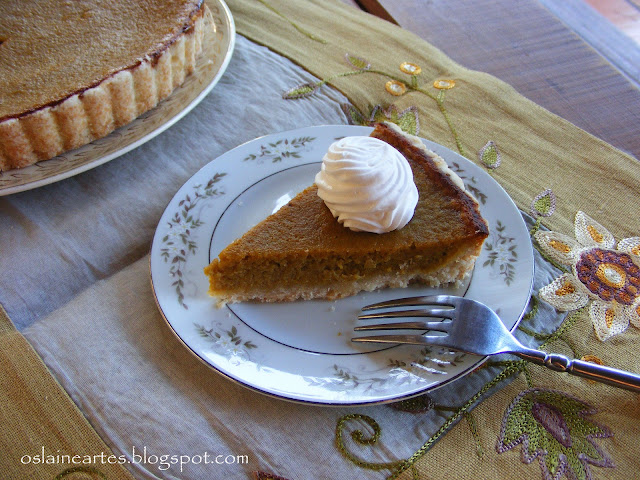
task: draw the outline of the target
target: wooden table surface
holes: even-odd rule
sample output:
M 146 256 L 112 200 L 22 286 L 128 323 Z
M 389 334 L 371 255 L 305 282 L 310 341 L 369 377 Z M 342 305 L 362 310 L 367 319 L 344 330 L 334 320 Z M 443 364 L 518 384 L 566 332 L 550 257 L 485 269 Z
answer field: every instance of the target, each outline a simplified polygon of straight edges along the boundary
M 492 74 L 510 84 L 524 96 L 603 140 L 640 159 L 640 89 L 578 34 L 536 0 L 458 0 L 454 2 L 446 0 L 341 0 L 347 3 L 393 22 L 423 38 L 446 53 L 449 57 L 466 67 Z

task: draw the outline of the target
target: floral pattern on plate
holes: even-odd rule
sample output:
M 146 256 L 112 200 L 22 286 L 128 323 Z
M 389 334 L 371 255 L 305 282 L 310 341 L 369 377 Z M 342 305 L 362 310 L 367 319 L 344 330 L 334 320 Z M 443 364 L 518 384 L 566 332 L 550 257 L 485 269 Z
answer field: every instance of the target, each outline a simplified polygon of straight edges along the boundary
M 347 135 L 368 135 L 372 128 L 361 126 L 324 126 L 304 128 L 260 138 L 242 145 L 224 154 L 203 168 L 179 190 L 168 206 L 158 226 L 151 251 L 151 278 L 159 309 L 175 333 L 192 352 L 225 376 L 259 392 L 304 403 L 345 405 L 383 403 L 414 396 L 457 379 L 477 367 L 484 359 L 473 355 L 463 355 L 443 349 L 424 350 L 409 346 L 384 347 L 353 344 L 350 340 L 359 309 L 367 304 L 396 297 L 446 292 L 478 299 L 499 311 L 506 325 L 514 329 L 529 301 L 533 276 L 533 253 L 528 231 L 518 210 L 506 193 L 482 168 L 442 146 L 426 141 L 427 146 L 443 157 L 482 197 L 480 208 L 492 231 L 469 283 L 456 289 L 448 287 L 434 289 L 418 286 L 367 292 L 335 301 L 316 300 L 269 304 L 246 302 L 217 308 L 215 299 L 207 295 L 208 281 L 202 270 L 229 243 L 287 202 L 312 182 L 323 155 L 334 140 Z M 197 199 L 197 208 L 185 213 L 185 205 Z M 170 240 L 179 252 L 168 253 Z M 185 228 L 187 220 L 198 228 Z M 176 277 L 180 280 L 181 291 L 177 292 Z M 284 151 L 296 154 L 281 155 Z

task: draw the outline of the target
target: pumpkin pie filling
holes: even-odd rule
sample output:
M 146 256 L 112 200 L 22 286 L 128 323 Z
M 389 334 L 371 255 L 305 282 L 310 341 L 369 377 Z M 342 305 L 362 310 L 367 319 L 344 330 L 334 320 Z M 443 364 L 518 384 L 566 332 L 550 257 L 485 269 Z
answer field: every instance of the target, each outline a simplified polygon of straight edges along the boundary
M 488 234 L 488 228 L 473 198 L 441 170 L 439 157 L 392 125 L 378 124 L 371 135 L 388 143 L 401 152 L 410 164 L 419 195 L 413 218 L 402 228 L 386 233 L 355 232 L 339 224 L 317 193 L 317 185 L 310 186 L 275 213 L 271 215 L 228 246 L 204 270 L 210 281 L 209 293 L 217 298 L 219 304 L 248 300 L 273 301 L 319 298 L 333 299 L 385 287 L 404 287 L 415 282 L 431 286 L 461 282 L 472 270 L 476 259 Z

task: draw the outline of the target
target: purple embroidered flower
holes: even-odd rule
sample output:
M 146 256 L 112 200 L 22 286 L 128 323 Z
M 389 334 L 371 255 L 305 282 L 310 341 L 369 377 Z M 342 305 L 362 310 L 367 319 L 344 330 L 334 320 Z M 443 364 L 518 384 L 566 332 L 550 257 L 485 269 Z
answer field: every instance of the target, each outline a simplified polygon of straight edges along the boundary
M 621 304 L 632 305 L 640 293 L 640 269 L 632 260 L 628 254 L 599 248 L 592 249 L 582 252 L 576 264 L 576 276 L 591 292 L 606 301 L 614 300 Z
M 537 457 L 545 480 L 557 480 L 564 476 L 572 479 L 587 480 L 591 478 L 590 466 L 613 468 L 613 462 L 593 439 L 611 437 L 612 433 L 605 427 L 600 426 L 587 418 L 596 413 L 595 409 L 581 400 L 558 391 L 543 389 L 530 389 L 520 393 L 506 410 L 503 420 L 501 432 L 496 447 L 498 453 L 503 453 L 521 444 L 522 461 L 527 464 L 532 463 Z
M 561 412 L 556 408 L 543 402 L 534 402 L 532 407 L 531 412 L 536 421 L 546 429 L 553 437 L 558 442 L 565 447 L 571 447 L 572 443 L 568 426 Z
M 575 220 L 575 240 L 568 236 L 557 232 L 539 230 L 533 235 L 542 251 L 550 258 L 559 264 L 571 267 L 571 273 L 564 274 L 539 290 L 539 296 L 557 309 L 563 311 L 574 310 L 589 305 L 589 315 L 593 323 L 596 336 L 603 341 L 614 335 L 624 332 L 630 324 L 640 328 L 640 246 L 640 237 L 630 237 L 617 242 L 610 232 L 583 212 L 577 212 Z

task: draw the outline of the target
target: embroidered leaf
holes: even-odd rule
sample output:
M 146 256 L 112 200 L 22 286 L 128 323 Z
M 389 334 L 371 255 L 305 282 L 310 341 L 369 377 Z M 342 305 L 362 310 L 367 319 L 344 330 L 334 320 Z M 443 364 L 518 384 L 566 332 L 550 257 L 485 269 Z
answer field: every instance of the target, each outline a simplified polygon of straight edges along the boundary
M 360 71 L 365 71 L 371 69 L 371 64 L 364 59 L 360 57 L 354 56 L 347 53 L 345 56 L 345 58 L 349 65 Z
M 424 413 L 434 408 L 435 404 L 433 400 L 430 396 L 425 394 L 420 396 L 414 397 L 390 404 L 391 407 L 397 410 L 405 412 L 417 414 L 420 413 Z
M 411 106 L 401 111 L 398 108 L 394 103 L 385 108 L 381 105 L 376 105 L 371 111 L 367 119 L 362 112 L 352 105 L 346 103 L 341 105 L 342 110 L 348 117 L 349 124 L 354 125 L 370 125 L 377 122 L 389 122 L 394 123 L 400 127 L 404 132 L 414 135 L 419 135 L 419 120 L 418 111 L 415 106 Z
M 283 96 L 284 99 L 297 99 L 307 97 L 311 95 L 319 88 L 317 84 L 311 83 L 305 83 L 291 89 L 284 93 Z
M 418 110 L 414 107 L 410 107 L 406 110 L 400 115 L 398 117 L 398 124 L 403 131 L 412 135 L 417 135 L 420 130 L 420 125 L 418 122 Z
M 540 216 L 545 217 L 550 217 L 554 213 L 556 206 L 556 197 L 552 190 L 547 189 L 535 197 L 531 205 L 530 209 L 532 216 L 536 217 Z
M 286 478 L 262 471 L 257 471 L 256 470 L 255 475 L 256 480 L 287 480 Z
M 479 159 L 487 168 L 494 169 L 500 165 L 501 161 L 501 156 L 496 144 L 492 141 L 490 141 L 479 151 Z
M 397 108 L 393 108 L 391 116 L 391 120 L 399 126 L 405 132 L 413 135 L 417 135 L 419 130 L 419 123 L 417 111 L 417 108 L 413 107 L 409 107 L 408 109 L 398 112 Z
M 349 125 L 366 125 L 369 123 L 365 119 L 363 114 L 354 106 L 346 103 L 341 104 L 341 108 L 345 114 L 348 118 Z
M 606 438 L 613 435 L 609 430 L 587 419 L 597 411 L 579 399 L 557 391 L 541 389 L 530 389 L 519 394 L 506 411 L 497 447 L 499 453 L 510 450 L 520 443 L 522 450 L 522 461 L 527 464 L 538 458 L 544 477 L 557 479 L 565 475 L 569 478 L 584 480 L 591 478 L 590 465 L 602 467 L 613 467 L 612 460 L 595 444 L 594 438 Z
M 417 107 L 412 106 L 400 111 L 395 104 L 391 104 L 387 108 L 377 105 L 372 111 L 370 117 L 370 122 L 391 122 L 396 124 L 405 132 L 414 135 L 418 135 L 419 131 L 419 119 Z

